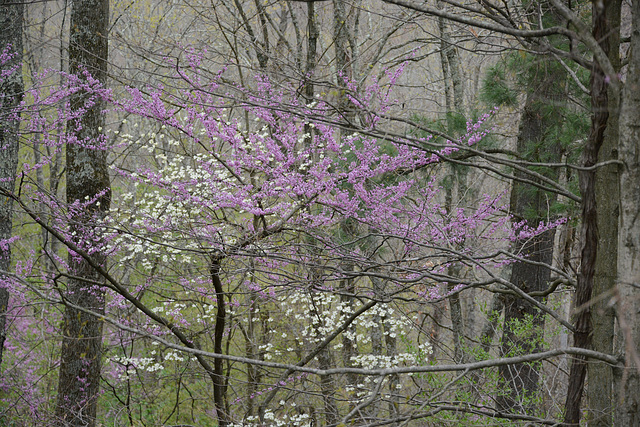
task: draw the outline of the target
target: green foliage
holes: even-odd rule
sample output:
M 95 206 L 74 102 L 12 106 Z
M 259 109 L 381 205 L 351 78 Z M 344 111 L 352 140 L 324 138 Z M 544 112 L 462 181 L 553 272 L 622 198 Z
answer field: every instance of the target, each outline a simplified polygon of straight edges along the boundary
M 489 68 L 482 81 L 480 92 L 480 100 L 490 106 L 499 106 L 514 107 L 517 105 L 518 95 L 516 91 L 509 86 L 504 67 L 500 63 Z
M 531 55 L 524 51 L 514 51 L 502 57 L 500 61 L 488 69 L 482 81 L 480 99 L 489 106 L 512 107 L 518 105 L 518 98 L 526 98 L 526 105 L 523 111 L 517 152 L 521 159 L 529 162 L 550 163 L 577 163 L 581 150 L 581 142 L 587 137 L 589 130 L 589 115 L 585 106 L 589 104 L 586 96 L 567 72 L 563 65 L 539 55 Z M 572 201 L 561 200 L 532 186 L 519 185 L 517 189 L 520 200 L 520 215 L 525 219 L 536 220 L 564 216 L 571 216 L 576 207 Z M 540 165 L 527 167 L 531 170 L 555 181 L 562 178 L 574 194 L 578 194 L 577 174 L 570 170 Z M 587 84 L 589 74 L 579 70 L 576 75 L 583 85 Z

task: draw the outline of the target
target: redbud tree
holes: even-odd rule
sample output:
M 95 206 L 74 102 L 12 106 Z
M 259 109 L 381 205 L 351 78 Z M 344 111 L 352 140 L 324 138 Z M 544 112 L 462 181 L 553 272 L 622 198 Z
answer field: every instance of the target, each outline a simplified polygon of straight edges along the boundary
M 303 100 L 294 88 L 277 87 L 265 76 L 256 76 L 253 90 L 223 84 L 225 71 L 205 78 L 197 54 L 186 52 L 187 66 L 175 64 L 171 87 L 131 87 L 117 96 L 86 74 L 81 78 L 65 74 L 65 86 L 46 88 L 47 73 L 20 106 L 24 141 L 36 134 L 56 152 L 71 144 L 109 152 L 113 187 L 72 205 L 38 187 L 33 175 L 36 170 L 48 170 L 50 159 L 22 160 L 15 191 L 2 194 L 13 199 L 23 228 L 1 244 L 16 246 L 21 257 L 3 283 L 12 296 L 2 389 L 6 418 L 28 417 L 41 424 L 51 415 L 49 382 L 57 369 L 46 360 L 55 360 L 61 308 L 72 303 L 64 297 L 67 283 L 73 277 L 66 256 L 86 260 L 103 280 L 86 284 L 105 298 L 102 382 L 98 399 L 101 419 L 132 425 L 178 423 L 201 425 L 299 425 L 351 423 L 381 425 L 456 411 L 475 417 L 496 416 L 491 401 L 496 392 L 495 367 L 502 364 L 530 362 L 582 350 L 567 348 L 504 359 L 477 353 L 473 362 L 459 366 L 434 359 L 425 315 L 430 304 L 470 288 L 503 289 L 533 301 L 541 311 L 566 324 L 559 315 L 504 279 L 500 272 L 512 262 L 524 261 L 506 251 L 509 241 L 535 235 L 563 223 L 562 219 L 531 225 L 511 222 L 504 191 L 479 197 L 474 206 L 446 209 L 434 172 L 443 160 L 479 144 L 487 133 L 492 113 L 469 125 L 465 137 L 438 145 L 431 139 L 395 135 L 383 118 L 393 102 L 390 89 L 402 70 L 394 70 L 364 90 L 347 94 L 358 123 L 346 124 L 328 99 Z M 103 114 L 119 119 L 94 140 L 78 140 L 61 131 L 60 123 L 70 123 L 98 100 L 107 106 Z M 109 213 L 89 224 L 73 223 L 78 213 L 93 209 L 111 192 Z M 65 252 L 31 246 L 29 235 L 41 227 Z M 465 381 L 485 388 L 462 399 L 455 385 Z M 87 94 L 84 108 L 71 108 L 70 97 L 79 90 Z M 451 265 L 460 266 L 467 274 L 451 277 Z M 467 375 L 480 370 L 483 379 Z

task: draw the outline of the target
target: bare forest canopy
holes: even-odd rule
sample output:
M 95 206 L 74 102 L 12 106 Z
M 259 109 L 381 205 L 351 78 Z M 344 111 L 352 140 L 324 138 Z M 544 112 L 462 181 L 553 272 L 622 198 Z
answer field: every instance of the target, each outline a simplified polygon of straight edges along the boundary
M 13 426 L 580 426 L 640 426 L 640 2 L 636 0 L 587 1 L 407 0 L 84 0 L 0 1 L 0 425 Z

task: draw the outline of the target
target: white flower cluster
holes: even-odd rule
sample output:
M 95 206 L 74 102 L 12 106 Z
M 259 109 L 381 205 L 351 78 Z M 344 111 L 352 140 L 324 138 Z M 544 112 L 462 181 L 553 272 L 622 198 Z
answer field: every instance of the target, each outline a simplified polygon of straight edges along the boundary
M 161 305 L 151 308 L 151 312 L 162 315 L 174 321 L 179 320 L 183 322 L 190 323 L 190 318 L 187 312 L 189 308 L 185 303 L 173 301 L 164 301 Z M 194 303 L 189 307 L 197 309 L 198 308 Z
M 174 361 L 181 362 L 185 360 L 184 357 L 183 357 L 175 351 L 169 351 L 164 357 L 164 359 L 170 361 Z
M 143 370 L 149 372 L 156 372 L 165 368 L 159 363 L 152 358 L 146 357 L 139 358 L 129 357 L 112 356 L 111 360 L 122 365 L 126 366 L 126 371 L 120 375 L 120 379 L 124 379 L 131 375 L 135 374 L 136 370 Z
M 387 368 L 400 366 L 401 365 L 415 365 L 418 361 L 417 355 L 412 353 L 401 353 L 394 356 L 367 354 L 361 354 L 356 356 L 352 356 L 351 360 L 355 365 L 360 366 L 365 369 Z
M 269 352 L 273 349 L 273 343 L 270 342 L 265 344 L 258 347 L 259 350 L 264 352 L 264 359 L 267 360 L 271 360 L 273 355 Z M 277 351 L 276 350 L 275 354 L 278 355 L 281 353 Z
M 328 292 L 313 294 L 302 292 L 296 292 L 286 301 L 288 308 L 284 314 L 286 318 L 292 318 L 304 322 L 305 325 L 296 337 L 299 344 L 303 344 L 305 340 L 312 342 L 319 342 L 331 333 L 353 313 L 353 309 L 348 301 L 340 301 L 339 296 Z M 385 329 L 384 334 L 394 339 L 411 325 L 409 319 L 401 315 L 388 305 L 380 303 L 364 313 L 353 322 L 355 328 L 342 332 L 347 338 L 360 344 L 368 344 L 371 340 L 371 328 L 379 327 L 380 319 L 384 319 Z M 342 343 L 335 341 L 334 349 L 342 348 Z
M 231 424 L 232 427 L 253 427 L 264 426 L 279 427 L 283 426 L 300 427 L 311 427 L 312 421 L 308 414 L 304 414 L 286 415 L 288 414 L 276 415 L 274 412 L 267 410 L 264 415 L 265 423 L 260 422 L 259 417 L 255 416 L 248 417 L 244 423 L 240 424 Z
M 201 317 L 202 320 L 215 319 L 217 314 L 217 307 L 211 304 L 206 304 L 202 306 L 204 307 L 205 313 Z M 229 314 L 233 314 L 231 309 Z

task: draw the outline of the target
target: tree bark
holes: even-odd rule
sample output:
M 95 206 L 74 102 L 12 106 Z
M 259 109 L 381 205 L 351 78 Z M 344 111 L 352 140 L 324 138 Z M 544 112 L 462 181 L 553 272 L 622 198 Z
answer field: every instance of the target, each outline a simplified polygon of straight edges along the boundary
M 341 335 L 342 349 L 342 356 L 343 366 L 348 367 L 353 367 L 353 359 L 357 354 L 356 329 L 353 324 Z M 354 310 L 355 306 L 354 298 L 349 295 L 355 295 L 355 280 L 351 278 L 345 278 L 341 280 L 340 287 L 343 292 L 340 296 L 340 300 L 343 305 L 343 315 L 346 319 Z M 352 374 L 345 375 L 347 385 L 352 391 L 348 393 L 350 402 L 350 410 L 353 409 L 354 402 L 356 399 L 356 388 L 358 379 L 356 375 Z M 342 268 L 345 273 L 352 273 L 355 267 L 350 263 L 344 262 Z M 351 236 L 352 234 L 346 224 L 349 221 L 343 221 L 340 226 L 345 228 L 345 233 L 350 233 L 346 236 Z
M 255 318 L 255 313 L 258 308 L 257 300 L 258 296 L 257 292 L 252 291 L 248 294 L 251 299 L 248 312 L 247 327 L 245 338 L 245 353 L 247 358 L 252 359 L 256 359 L 258 356 L 256 341 L 255 325 L 257 321 Z M 254 416 L 255 410 L 254 399 L 258 384 L 258 367 L 248 363 L 246 367 L 247 371 L 247 380 L 245 403 L 246 401 L 245 418 Z
M 389 413 L 388 415 L 390 419 L 397 419 L 400 415 L 400 397 L 398 394 L 397 387 L 400 383 L 400 379 L 399 375 L 395 374 L 389 376 L 389 398 L 388 407 Z M 397 339 L 393 333 L 393 327 L 387 316 L 383 320 L 383 324 L 385 328 L 385 340 L 387 355 L 387 357 L 392 358 L 397 357 Z M 396 426 L 398 424 L 394 422 L 389 424 L 392 427 Z
M 220 277 L 220 260 L 212 255 L 210 270 L 212 281 L 216 295 L 216 302 L 217 308 L 216 317 L 216 321 L 214 329 L 214 352 L 218 354 L 223 354 L 222 344 L 224 335 L 226 316 L 225 303 L 224 299 L 225 295 Z M 224 427 L 228 425 L 230 420 L 226 410 L 224 400 L 226 385 L 225 378 L 223 370 L 224 366 L 224 360 L 219 358 L 214 358 L 214 364 L 213 375 L 212 375 L 214 390 L 214 404 L 216 409 L 218 424 L 220 427 Z
M 454 293 L 446 299 L 450 309 L 454 350 L 453 357 L 453 361 L 457 363 L 463 363 L 467 361 L 465 350 L 465 337 L 466 331 L 464 318 L 461 301 L 459 293 Z M 449 175 L 450 181 L 446 189 L 445 200 L 445 210 L 449 215 L 454 216 L 453 210 L 454 206 L 454 187 L 457 187 L 457 195 L 455 205 L 459 205 L 462 201 L 467 189 L 467 174 L 465 168 L 451 165 L 451 170 Z M 451 277 L 460 278 L 462 274 L 462 269 L 459 263 L 453 260 L 447 269 L 447 275 Z M 454 290 L 455 284 L 449 283 L 446 288 L 450 292 Z M 448 109 L 447 118 L 449 119 L 454 112 Z M 456 249 L 461 250 L 462 243 Z M 449 133 L 454 130 L 450 126 Z M 443 63 L 443 72 L 445 68 Z
M 336 83 L 338 91 L 337 100 L 337 110 L 341 117 L 340 121 L 347 127 L 355 126 L 355 111 L 350 105 L 350 101 L 346 95 L 347 89 L 345 79 L 350 80 L 353 78 L 353 68 L 352 66 L 356 59 L 351 55 L 354 53 L 349 51 L 348 46 L 352 46 L 356 44 L 358 40 L 353 40 L 352 36 L 349 32 L 349 26 L 347 20 L 346 6 L 347 2 L 344 0 L 333 0 L 334 14 L 333 18 L 334 22 L 334 44 L 336 75 Z
M 443 17 L 438 17 L 438 24 L 440 35 L 440 48 L 439 52 L 442 67 L 448 120 L 451 121 L 453 113 L 464 114 L 464 89 L 459 56 L 456 46 L 452 42 L 449 27 Z M 437 5 L 440 9 L 443 7 L 442 3 L 438 1 Z
M 549 105 L 561 105 L 564 92 L 564 73 L 545 59 L 540 59 L 538 64 L 533 65 L 537 77 L 530 82 L 518 134 L 516 152 L 529 156 L 529 161 L 559 162 L 561 155 L 561 148 L 558 141 L 546 141 L 552 130 L 562 126 L 562 114 L 552 113 L 549 109 Z M 532 303 L 513 296 L 505 296 L 502 302 L 504 307 L 504 324 L 501 351 L 503 357 L 539 351 L 544 327 L 544 317 Z M 536 236 L 514 242 L 513 251 L 519 256 L 544 265 L 535 265 L 525 262 L 516 263 L 512 266 L 510 282 L 527 292 L 542 291 L 548 287 L 550 279 L 550 267 L 553 257 L 554 231 L 551 230 Z M 532 413 L 534 409 L 527 401 L 537 393 L 540 367 L 534 364 L 518 364 L 499 367 L 500 381 L 507 389 L 497 397 L 499 410 L 521 413 Z M 510 209 L 516 221 L 526 220 L 534 226 L 541 221 L 547 220 L 550 206 L 555 203 L 557 196 L 542 191 L 529 185 L 513 182 L 510 198 Z M 514 324 L 532 321 L 532 329 L 528 335 L 514 329 Z M 557 171 L 547 172 L 557 180 Z M 524 174 L 516 172 L 517 177 Z
M 614 387 L 621 394 L 616 402 L 616 425 L 625 426 L 640 426 L 640 287 L 640 209 L 640 21 L 640 2 L 635 0 L 632 4 L 632 26 L 629 56 L 629 63 L 621 107 L 619 142 L 619 159 L 624 163 L 620 170 L 620 218 L 619 227 L 617 292 L 618 296 L 617 313 L 625 358 L 625 366 Z
M 576 290 L 574 307 L 578 310 L 575 322 L 574 346 L 585 348 L 590 346 L 592 328 L 590 303 L 592 292 L 598 246 L 597 207 L 595 192 L 595 170 L 580 170 L 579 174 L 580 188 L 582 199 L 581 230 L 582 238 L 581 261 Z M 604 140 L 604 133 L 609 118 L 607 84 L 605 75 L 600 65 L 594 60 L 590 78 L 591 100 L 591 129 L 583 151 L 581 162 L 582 166 L 589 167 L 597 163 L 599 151 Z M 568 425 L 579 425 L 581 402 L 586 374 L 586 357 L 575 357 L 572 362 L 569 377 L 564 422 Z M 605 53 L 609 53 L 609 43 L 608 36 L 610 30 L 607 26 L 606 11 L 602 1 L 593 1 L 592 8 L 593 35 Z
M 619 199 L 619 182 L 617 166 L 611 165 L 596 171 L 595 183 L 597 211 L 598 243 L 593 288 L 592 322 L 593 326 L 592 349 L 607 354 L 613 354 L 615 314 L 610 302 L 613 298 L 616 276 Z M 588 407 L 588 421 L 590 426 L 605 427 L 612 425 L 615 404 L 613 400 L 613 374 L 611 365 L 593 361 L 588 366 L 588 376 L 589 380 L 587 389 Z M 609 116 L 603 143 L 598 158 L 599 162 L 617 160 L 619 121 L 619 110 L 620 94 L 611 85 L 608 89 Z M 606 1 L 607 36 L 610 48 L 609 58 L 615 70 L 620 70 L 619 48 L 620 44 L 621 0 Z
M 0 0 L 0 52 L 10 46 L 10 52 L 15 56 L 3 66 L 3 71 L 17 65 L 14 72 L 0 80 L 0 186 L 5 190 L 14 192 L 16 171 L 18 162 L 18 141 L 19 121 L 11 115 L 14 109 L 18 107 L 23 98 L 24 86 L 22 76 L 22 55 L 23 47 L 22 40 L 24 3 L 7 0 Z M 10 295 L 7 288 L 9 278 L 3 273 L 9 270 L 11 262 L 11 254 L 9 244 L 4 242 L 0 247 L 0 370 L 3 358 L 3 352 L 6 336 L 8 303 Z M 5 241 L 11 237 L 12 227 L 13 204 L 11 199 L 3 196 L 0 200 L 0 242 Z
M 56 409 L 56 424 L 64 426 L 95 426 L 102 353 L 102 319 L 67 305 L 63 318 L 63 337 Z M 105 120 L 100 100 L 95 105 L 89 107 L 78 123 L 69 122 L 67 131 L 70 139 L 77 138 L 76 142 L 68 143 L 66 148 L 67 176 L 66 192 L 68 204 L 85 204 L 71 215 L 70 231 L 75 232 L 76 243 L 84 247 L 100 245 L 100 238 L 95 234 L 94 225 L 110 208 L 110 183 L 108 171 L 106 150 L 93 148 L 89 145 L 98 143 Z M 72 3 L 69 49 L 70 73 L 82 76 L 85 70 L 104 84 L 107 74 L 109 1 L 105 0 L 77 0 Z M 99 313 L 104 313 L 104 288 L 89 283 L 105 280 L 84 260 L 70 253 L 69 262 L 71 273 L 80 279 L 69 279 L 64 298 L 74 305 Z M 72 96 L 71 107 L 75 110 L 85 107 L 86 93 L 80 92 Z M 103 265 L 106 261 L 104 254 L 98 252 L 93 255 L 96 262 Z
M 455 46 L 451 41 L 451 35 L 447 24 L 443 18 L 439 16 L 438 21 L 440 36 L 440 56 L 445 94 L 445 99 L 447 130 L 450 135 L 454 135 L 456 131 L 453 118 L 457 114 L 463 114 L 463 88 L 460 76 L 459 57 Z M 466 331 L 460 295 L 455 293 L 447 299 L 450 308 L 452 327 L 454 350 L 453 360 L 458 363 L 466 361 L 464 345 L 464 339 Z M 446 186 L 445 205 L 446 211 L 451 215 L 453 207 L 461 202 L 467 191 L 467 168 L 452 165 L 448 178 L 451 182 Z M 447 268 L 447 275 L 454 277 L 460 277 L 462 270 L 459 264 L 454 262 Z M 451 292 L 455 285 L 449 284 L 446 288 Z M 454 187 L 457 187 L 457 192 L 454 196 Z M 442 3 L 438 1 L 438 7 L 442 7 Z
M 305 69 L 305 77 L 307 80 L 305 83 L 305 95 L 307 102 L 311 103 L 315 95 L 314 84 L 313 85 L 314 74 L 316 66 L 317 46 L 319 35 L 319 30 L 317 26 L 315 14 L 315 2 L 311 1 L 307 4 L 307 25 L 308 41 L 306 62 Z
M 329 375 L 322 375 L 320 378 L 320 388 L 323 404 L 324 417 L 325 421 L 325 425 L 336 425 L 339 419 L 339 410 L 336 401 L 336 385 L 334 379 Z M 313 303 L 312 317 L 314 317 L 313 324 L 313 328 L 317 333 L 315 338 L 319 341 L 325 338 L 319 333 L 324 325 L 323 315 L 323 311 L 330 308 L 325 306 L 319 301 Z M 324 346 L 317 355 L 318 365 L 319 369 L 329 369 L 335 365 L 329 346 Z M 310 298 L 314 299 L 313 292 Z

